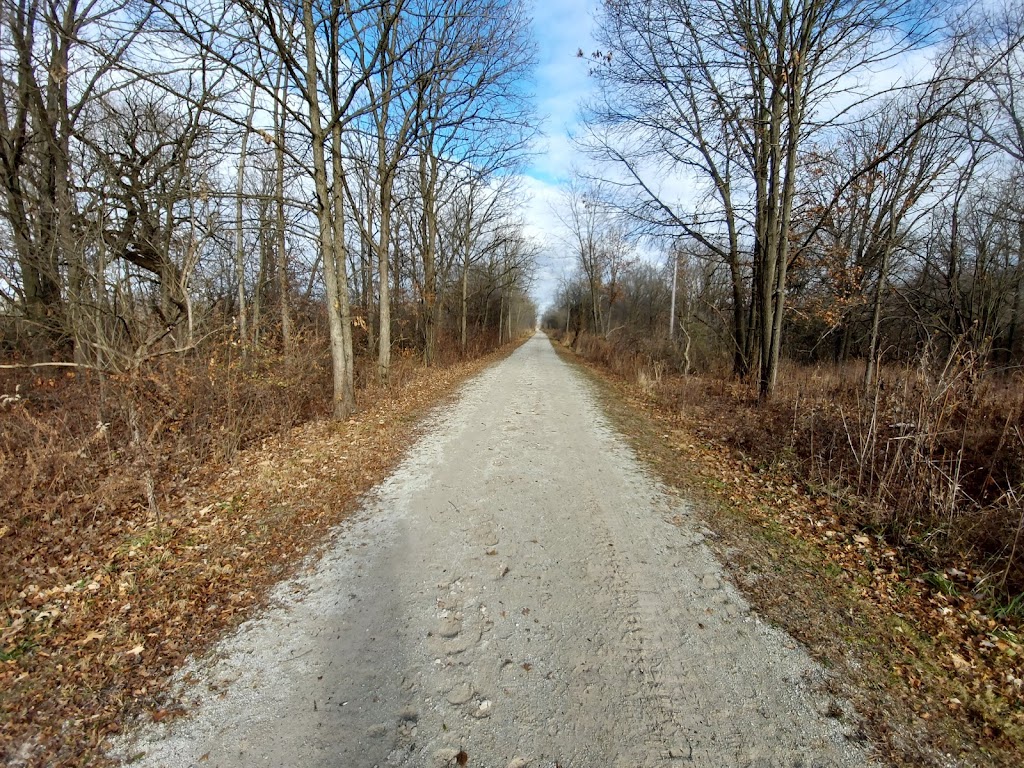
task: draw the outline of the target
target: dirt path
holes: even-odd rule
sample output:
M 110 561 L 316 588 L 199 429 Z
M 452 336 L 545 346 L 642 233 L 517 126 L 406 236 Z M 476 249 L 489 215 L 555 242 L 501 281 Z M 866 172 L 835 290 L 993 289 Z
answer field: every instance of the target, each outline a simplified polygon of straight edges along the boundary
M 825 715 L 837 706 L 816 692 L 823 675 L 790 638 L 760 622 L 725 579 L 683 502 L 669 496 L 642 468 L 605 420 L 584 380 L 557 357 L 546 338 L 540 335 L 466 386 L 458 402 L 438 415 L 423 438 L 309 576 L 279 586 L 272 607 L 186 671 L 185 701 L 197 705 L 194 714 L 168 724 L 147 726 L 122 752 L 144 766 L 445 766 L 467 758 L 470 766 L 646 767 L 651 766 L 864 766 L 866 755 L 846 739 L 842 722 Z

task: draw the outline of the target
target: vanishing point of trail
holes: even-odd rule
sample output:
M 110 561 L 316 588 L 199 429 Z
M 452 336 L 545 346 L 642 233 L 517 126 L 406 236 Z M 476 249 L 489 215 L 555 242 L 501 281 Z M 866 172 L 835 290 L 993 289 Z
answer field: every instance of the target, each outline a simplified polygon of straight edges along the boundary
M 830 703 L 818 693 L 823 674 L 790 638 L 760 621 L 725 579 L 688 507 L 651 477 L 605 420 L 590 385 L 539 335 L 466 386 L 457 401 L 438 412 L 396 472 L 378 488 L 309 574 L 279 586 L 269 608 L 190 667 L 183 699 L 195 709 L 187 718 L 149 727 L 124 751 L 146 766 L 296 766 L 344 768 L 457 765 L 605 768 L 694 765 L 710 768 L 865 765 L 867 756 L 844 736 L 842 723 L 825 715 Z

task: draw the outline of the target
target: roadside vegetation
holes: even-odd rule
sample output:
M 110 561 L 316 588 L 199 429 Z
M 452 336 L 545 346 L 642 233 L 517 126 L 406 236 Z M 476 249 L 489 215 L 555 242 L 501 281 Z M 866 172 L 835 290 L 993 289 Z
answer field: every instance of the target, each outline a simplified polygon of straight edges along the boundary
M 228 361 L 163 362 L 133 381 L 91 373 L 32 376 L 17 403 L 8 403 L 0 434 L 0 504 L 8 511 L 0 526 L 0 598 L 7 618 L 0 630 L 0 753 L 6 766 L 101 765 L 107 739 L 141 716 L 158 720 L 178 715 L 187 704 L 166 697 L 168 678 L 188 655 L 199 653 L 261 604 L 270 588 L 330 544 L 330 531 L 358 508 L 358 497 L 384 478 L 414 435 L 418 419 L 456 389 L 457 385 L 512 347 L 462 361 L 453 346 L 445 362 L 428 367 L 413 355 L 398 355 L 389 387 L 371 381 L 358 391 L 366 405 L 345 421 L 330 420 L 330 361 L 322 344 L 319 359 L 285 361 L 266 354 Z
M 817 659 L 835 672 L 829 693 L 852 702 L 860 716 L 854 737 L 869 740 L 880 757 L 898 766 L 1017 766 L 1024 748 L 1024 621 L 1016 604 L 998 587 L 1005 571 L 982 567 L 976 550 L 953 546 L 939 534 L 908 541 L 878 523 L 868 499 L 846 481 L 827 484 L 796 458 L 790 442 L 793 411 L 765 424 L 760 407 L 741 384 L 722 378 L 640 373 L 607 350 L 595 359 L 558 344 L 563 353 L 587 364 L 617 426 L 630 438 L 636 451 L 666 481 L 686 494 L 711 532 L 710 543 L 758 612 L 802 642 Z M 780 386 L 784 392 L 787 378 L 804 373 L 787 368 Z
M 0 533 L 0 763 L 12 766 L 96 765 L 107 737 L 136 715 L 169 716 L 176 707 L 159 697 L 174 666 L 249 613 L 269 584 L 291 572 L 395 460 L 419 413 L 536 323 L 530 288 L 538 251 L 516 215 L 523 201 L 514 183 L 535 128 L 525 84 L 533 65 L 533 46 L 523 6 L 506 0 L 258 3 L 133 2 L 49 3 L 0 1 Z

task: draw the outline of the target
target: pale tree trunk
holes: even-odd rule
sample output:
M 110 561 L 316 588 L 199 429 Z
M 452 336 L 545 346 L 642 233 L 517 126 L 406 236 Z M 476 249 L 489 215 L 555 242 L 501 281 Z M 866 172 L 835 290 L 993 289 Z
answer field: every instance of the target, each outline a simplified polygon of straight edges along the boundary
M 466 355 L 468 340 L 468 288 L 469 274 L 475 240 L 472 234 L 473 228 L 473 217 L 474 207 L 472 197 L 468 203 L 462 228 L 460 234 L 460 245 L 463 250 L 463 259 L 461 267 L 460 288 L 460 349 L 463 355 Z
M 286 96 L 281 87 L 284 70 L 283 63 L 279 70 L 276 91 L 279 100 L 275 103 L 274 115 L 276 139 L 275 146 L 276 178 L 276 272 L 281 324 L 283 350 L 286 357 L 292 353 L 292 321 L 290 307 L 286 229 L 284 181 L 285 173 L 285 126 L 283 100 Z
M 254 82 L 251 88 L 246 120 L 241 139 L 239 160 L 237 172 L 235 211 L 235 257 L 236 285 L 238 308 L 238 323 L 239 337 L 243 344 L 248 343 L 247 310 L 245 288 L 245 260 L 243 214 L 244 185 L 248 146 L 255 111 L 257 86 Z
M 771 340 L 766 378 L 769 384 L 767 395 L 773 393 L 777 382 L 780 360 L 787 288 L 786 284 L 790 250 L 789 235 L 792 222 L 792 212 L 796 186 L 797 153 L 799 142 L 799 122 L 794 120 L 790 125 L 787 151 L 783 176 L 783 197 L 781 203 L 781 220 L 778 228 L 776 281 L 774 286 Z M 795 109 L 800 110 L 798 97 Z
M 271 244 L 269 240 L 271 229 L 269 218 L 269 210 L 262 201 L 259 206 L 258 219 L 259 227 L 257 238 L 259 257 L 259 265 L 251 303 L 251 323 L 250 340 L 253 347 L 258 347 L 260 343 L 260 335 L 264 298 L 264 288 L 273 270 L 273 258 Z
M 389 274 L 390 267 L 391 213 L 392 204 L 390 179 L 388 177 L 380 187 L 380 231 L 377 246 L 377 253 L 379 288 L 378 375 L 383 383 L 388 383 L 391 361 L 391 304 Z M 379 141 L 383 151 L 384 140 L 382 136 Z
M 313 177 L 317 203 L 317 214 L 320 246 L 324 265 L 333 377 L 333 414 L 336 419 L 346 419 L 354 408 L 354 393 L 349 375 L 350 365 L 346 348 L 343 315 L 347 318 L 347 287 L 339 284 L 339 261 L 344 271 L 344 260 L 338 258 L 335 239 L 335 225 L 332 219 L 332 197 L 328 177 L 328 166 L 325 154 L 326 132 L 323 127 L 318 93 L 317 70 L 318 41 L 313 14 L 313 0 L 303 0 L 304 65 L 305 85 L 312 143 Z
M 764 223 L 758 227 L 763 239 L 761 247 L 760 312 L 759 323 L 761 342 L 758 390 L 762 400 L 772 396 L 777 382 L 785 308 L 786 282 L 789 254 L 789 234 L 796 183 L 797 161 L 802 117 L 803 65 L 798 63 L 787 75 L 773 74 L 777 78 L 782 77 L 782 82 L 771 82 L 768 114 L 769 126 L 763 149 L 762 179 L 758 179 L 759 192 L 763 197 L 758 206 L 758 214 L 764 217 Z M 781 42 L 777 55 L 776 73 L 784 72 L 790 51 L 783 49 Z M 762 90 L 769 81 L 762 75 L 759 85 Z
M 462 353 L 465 354 L 467 349 L 468 297 L 468 280 L 469 272 L 468 255 L 467 253 L 466 262 L 463 266 L 461 281 L 460 327 L 460 345 Z
M 668 333 L 670 342 L 674 340 L 674 334 L 676 306 L 679 255 L 677 250 L 673 247 L 673 267 L 670 304 L 669 333 Z
M 883 300 L 890 260 L 892 247 L 890 242 L 886 242 L 883 247 L 883 254 L 873 302 L 872 322 L 870 334 L 870 339 L 865 371 L 864 382 L 865 394 L 869 393 L 875 381 L 876 373 L 876 359 L 878 355 L 880 328 Z
M 344 358 L 344 370 L 343 397 L 350 413 L 355 407 L 354 378 L 354 356 L 345 241 L 344 194 L 344 184 L 342 162 L 343 153 L 341 125 L 335 118 L 332 130 L 332 155 L 334 203 L 333 212 L 335 263 L 337 272 L 336 283 L 338 291 L 338 304 L 341 320 L 342 342 Z
M 420 157 L 419 163 L 420 185 L 423 209 L 421 226 L 422 248 L 422 256 L 424 271 L 423 306 L 424 340 L 424 361 L 428 366 L 435 361 L 436 347 L 438 296 L 436 237 L 437 227 L 435 201 L 437 173 L 437 160 L 425 145 Z
M 367 350 L 372 353 L 377 346 L 376 328 L 379 324 L 379 318 L 374 318 L 374 265 L 376 254 L 370 234 L 372 230 L 373 214 L 373 191 L 371 186 L 368 182 L 364 187 L 366 195 L 362 203 L 366 207 L 361 211 L 354 212 L 356 216 L 362 216 L 364 220 L 360 239 L 361 249 L 361 270 L 363 309 L 366 320 L 367 344 Z
M 505 311 L 504 310 L 505 305 L 504 302 L 504 289 L 499 291 L 499 309 L 498 316 L 499 320 L 498 337 L 498 341 L 499 347 L 503 342 L 503 324 Z

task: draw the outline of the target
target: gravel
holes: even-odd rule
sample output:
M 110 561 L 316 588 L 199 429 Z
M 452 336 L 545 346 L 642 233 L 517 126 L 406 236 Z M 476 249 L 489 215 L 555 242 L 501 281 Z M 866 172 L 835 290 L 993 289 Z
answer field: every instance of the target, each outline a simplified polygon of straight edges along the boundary
M 541 333 L 467 385 L 456 403 L 439 411 L 396 472 L 368 498 L 359 516 L 336 534 L 334 545 L 306 576 L 278 585 L 269 608 L 180 672 L 178 693 L 193 708 L 187 718 L 139 726 L 116 744 L 115 753 L 147 768 L 286 766 L 339 767 L 430 766 L 647 768 L 652 766 L 761 767 L 859 766 L 869 764 L 867 755 L 821 693 L 825 676 L 795 641 L 754 616 L 703 542 L 704 532 L 686 504 L 652 478 L 605 419 L 587 382 L 556 355 Z

